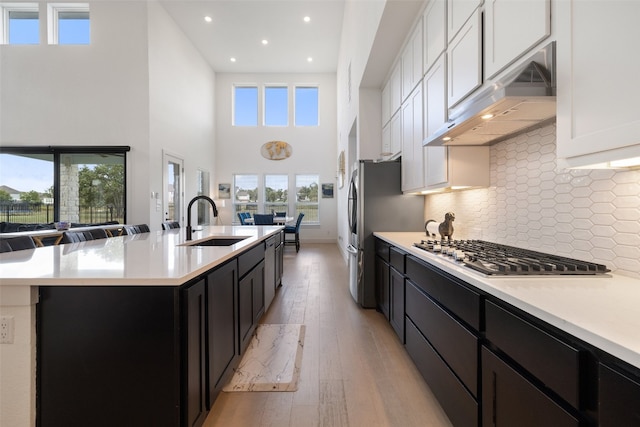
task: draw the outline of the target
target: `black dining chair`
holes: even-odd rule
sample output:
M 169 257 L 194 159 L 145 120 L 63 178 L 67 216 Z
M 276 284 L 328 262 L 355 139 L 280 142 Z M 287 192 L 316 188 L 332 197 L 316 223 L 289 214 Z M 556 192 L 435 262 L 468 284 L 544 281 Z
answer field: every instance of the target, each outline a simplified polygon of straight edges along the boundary
M 60 244 L 64 244 L 71 243 L 76 243 L 94 240 L 94 238 L 90 231 L 64 231 Z
M 254 214 L 254 225 L 273 225 L 273 215 L 271 214 Z
M 168 222 L 163 222 L 162 225 L 163 230 L 166 230 L 180 228 L 180 226 L 179 222 L 173 221 L 166 221 Z
M 101 239 L 105 239 L 109 237 L 105 229 L 99 228 L 101 229 L 95 229 L 88 231 L 90 233 L 94 240 Z
M 294 244 L 296 248 L 296 252 L 299 252 L 300 246 L 300 239 L 299 235 L 301 223 L 305 213 L 299 213 L 295 226 L 293 225 L 286 225 L 284 229 L 285 234 L 284 237 L 285 237 L 284 244 Z M 288 234 L 289 236 L 293 235 L 293 240 L 287 240 Z
M 139 224 L 137 225 L 136 225 L 140 231 L 140 233 L 145 233 L 150 232 L 150 229 L 148 225 L 146 224 Z
M 12 250 L 12 249 L 7 240 L 8 239 L 0 239 L 0 253 L 9 252 L 13 251 Z
M 125 235 L 129 235 L 140 234 L 141 232 L 139 226 L 135 225 L 126 225 L 124 226 L 123 227 L 123 234 Z
M 29 249 L 33 249 L 38 248 L 34 240 L 31 236 L 20 236 L 11 238 L 3 239 L 8 245 L 11 249 L 11 251 L 16 251 Z

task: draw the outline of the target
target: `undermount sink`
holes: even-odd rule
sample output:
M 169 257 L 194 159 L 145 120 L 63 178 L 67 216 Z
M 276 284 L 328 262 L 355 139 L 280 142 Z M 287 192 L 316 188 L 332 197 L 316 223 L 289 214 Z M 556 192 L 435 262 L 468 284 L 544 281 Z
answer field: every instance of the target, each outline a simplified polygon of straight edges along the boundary
M 190 246 L 230 246 L 234 244 L 238 243 L 248 238 L 249 236 L 234 237 L 222 236 L 215 236 L 206 240 L 198 241 L 187 243 L 183 245 Z

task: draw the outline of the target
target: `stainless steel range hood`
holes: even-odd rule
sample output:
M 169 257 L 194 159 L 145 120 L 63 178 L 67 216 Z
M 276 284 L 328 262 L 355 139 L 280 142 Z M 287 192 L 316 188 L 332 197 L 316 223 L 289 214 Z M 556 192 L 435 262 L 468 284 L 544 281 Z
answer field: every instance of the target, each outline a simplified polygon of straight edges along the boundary
M 554 121 L 556 114 L 555 54 L 555 42 L 553 42 L 525 61 L 523 66 L 493 84 L 449 111 L 449 121 L 433 135 L 423 141 L 423 145 L 433 146 L 452 145 L 450 146 L 491 145 L 536 127 Z

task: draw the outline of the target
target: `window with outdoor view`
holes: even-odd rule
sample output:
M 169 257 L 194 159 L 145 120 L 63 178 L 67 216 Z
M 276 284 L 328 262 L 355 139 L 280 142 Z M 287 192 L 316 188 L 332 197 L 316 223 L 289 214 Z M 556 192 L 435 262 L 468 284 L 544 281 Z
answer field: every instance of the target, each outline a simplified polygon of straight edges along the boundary
M 234 221 L 237 221 L 237 214 L 243 212 L 247 212 L 252 215 L 258 212 L 258 191 L 259 186 L 258 175 L 250 174 L 236 174 L 233 178 L 233 215 Z
M 38 3 L 0 3 L 0 41 L 4 44 L 40 44 L 40 30 Z
M 299 213 L 304 213 L 303 223 L 319 223 L 319 176 L 310 174 L 295 175 L 296 194 L 295 211 L 294 216 L 297 217 Z
M 265 197 L 264 196 L 265 203 L 265 213 L 283 213 L 285 214 L 280 216 L 287 216 L 288 212 L 288 175 L 265 175 L 265 183 L 264 187 Z
M 125 224 L 126 204 L 126 185 L 125 156 L 130 147 L 86 147 L 83 153 L 83 147 L 64 148 L 14 147 L 0 147 L 0 221 L 27 224 L 48 224 L 62 220 L 82 224 L 92 224 L 116 221 Z
M 234 105 L 233 112 L 234 110 L 233 123 L 234 126 L 257 126 L 258 122 L 258 88 L 255 86 L 238 86 L 240 85 L 234 87 L 234 94 L 233 99 Z
M 299 86 L 295 88 L 295 126 L 319 126 L 319 118 L 318 109 L 319 105 L 318 92 L 318 87 L 310 86 Z
M 90 44 L 90 26 L 89 5 L 85 3 L 52 3 L 48 4 L 49 44 L 71 45 L 74 44 Z
M 288 88 L 285 86 L 267 86 L 264 90 L 264 126 L 288 126 Z

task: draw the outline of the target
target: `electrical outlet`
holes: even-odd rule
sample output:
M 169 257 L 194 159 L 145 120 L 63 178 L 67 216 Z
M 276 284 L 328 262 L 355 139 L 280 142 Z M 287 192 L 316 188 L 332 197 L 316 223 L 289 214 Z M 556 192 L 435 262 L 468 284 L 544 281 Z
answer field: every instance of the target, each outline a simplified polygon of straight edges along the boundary
M 0 316 L 0 344 L 12 344 L 14 341 L 14 316 Z

